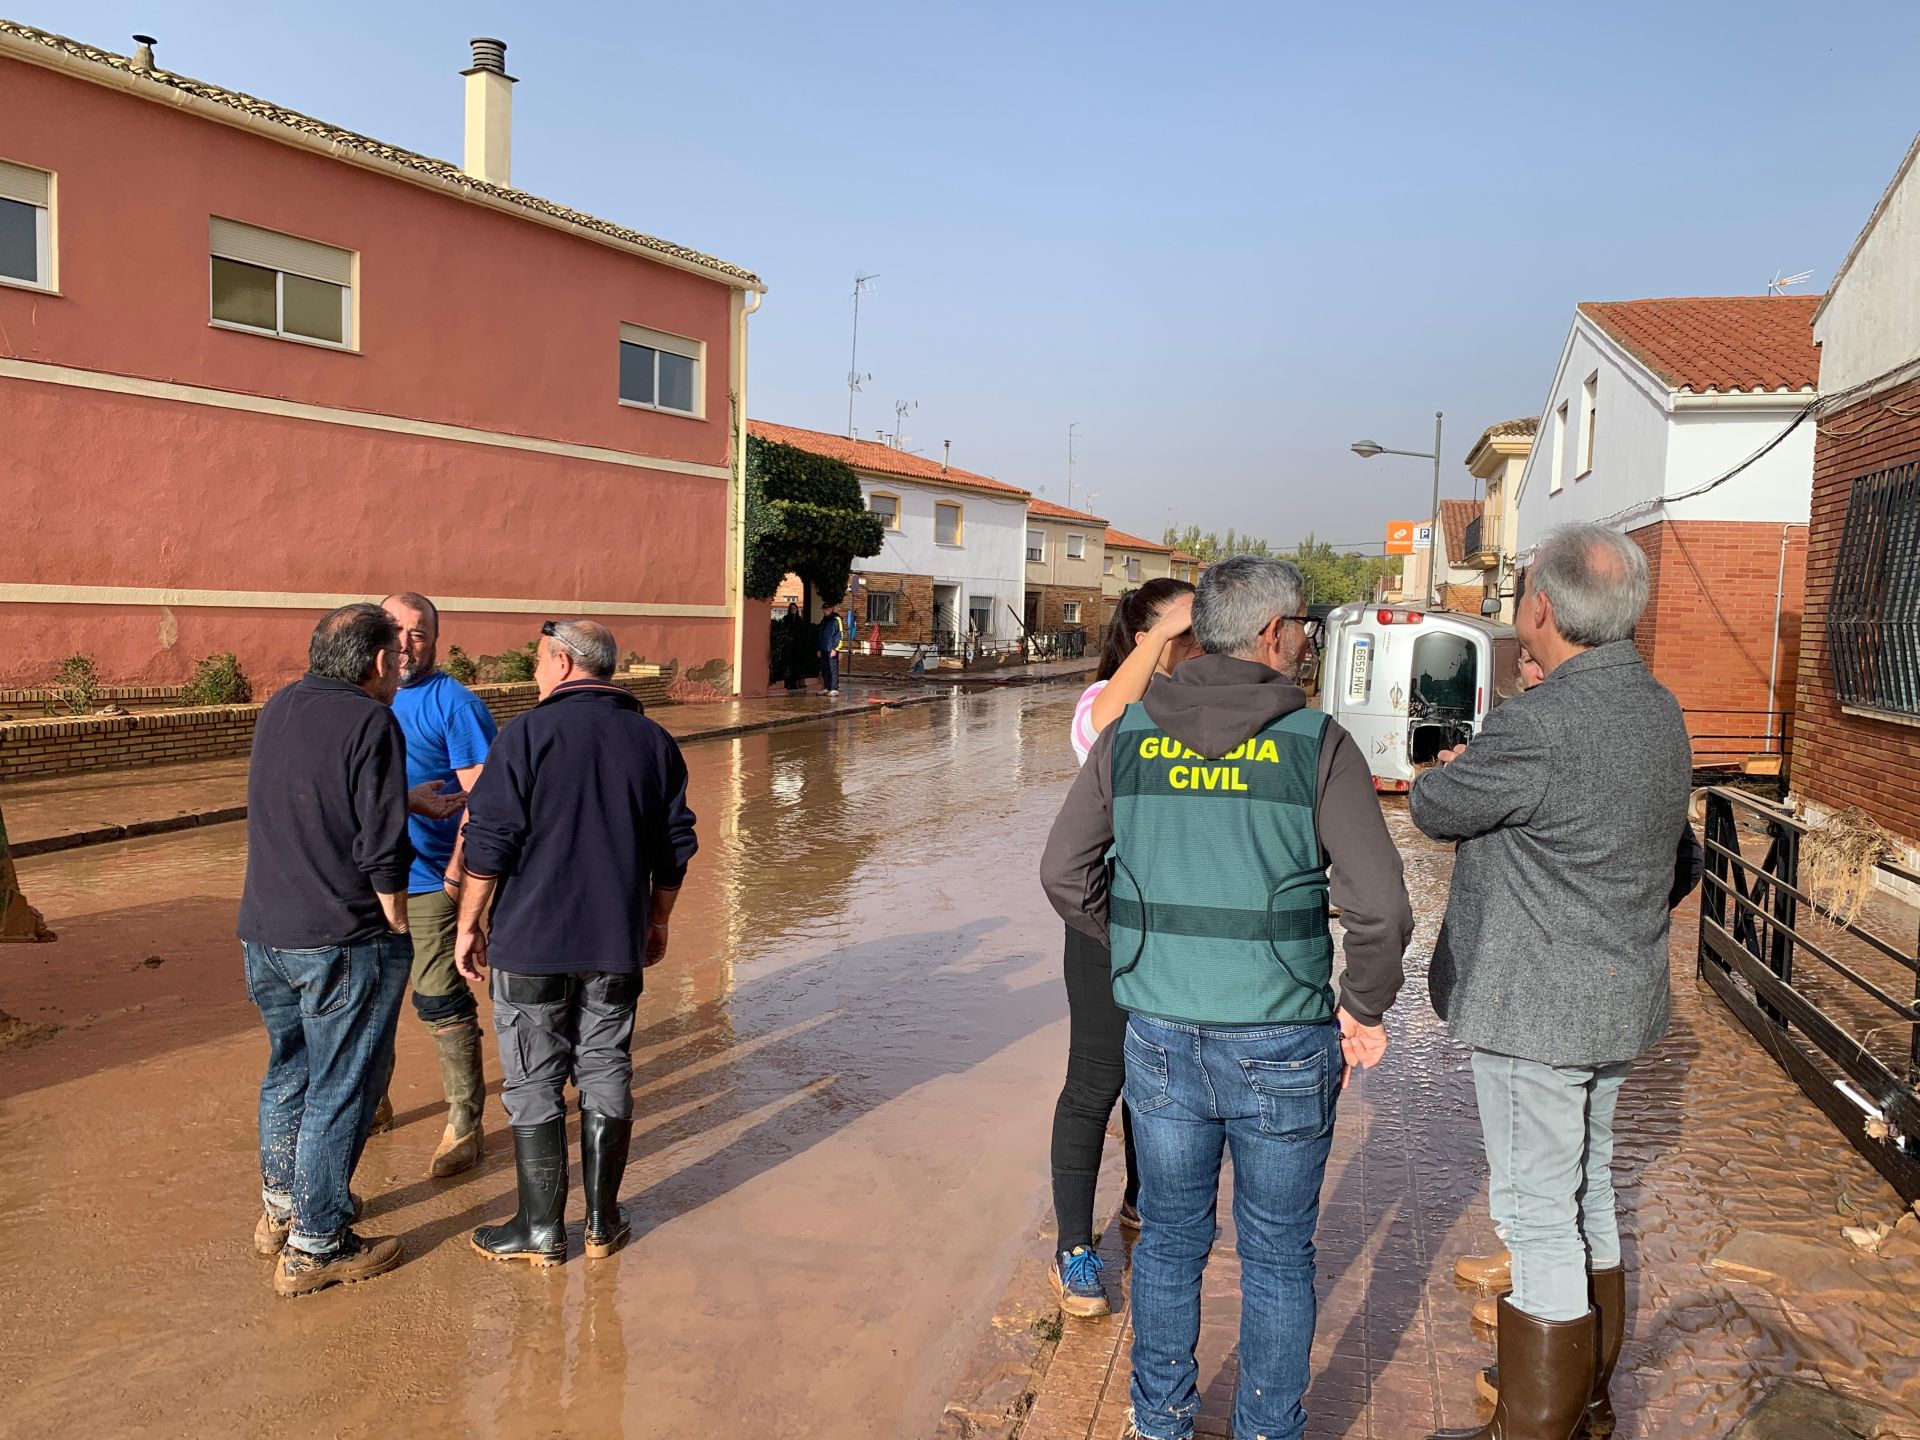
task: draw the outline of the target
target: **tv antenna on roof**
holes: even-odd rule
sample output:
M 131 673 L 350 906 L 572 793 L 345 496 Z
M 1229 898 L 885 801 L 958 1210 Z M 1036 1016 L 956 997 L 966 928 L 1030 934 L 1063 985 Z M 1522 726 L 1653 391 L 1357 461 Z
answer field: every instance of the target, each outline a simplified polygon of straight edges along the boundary
M 1813 271 L 1807 270 L 1786 277 L 1778 273 L 1768 282 L 1767 290 L 1770 295 L 1785 295 L 1787 287 L 1804 284 L 1811 278 Z
M 850 365 L 847 381 L 849 392 L 849 411 L 847 433 L 849 438 L 855 438 L 854 417 L 855 396 L 860 392 L 862 380 L 871 380 L 871 375 L 862 375 L 857 369 L 857 354 L 859 302 L 863 290 L 871 289 L 871 282 L 879 277 L 876 273 L 860 273 L 855 274 L 852 296 L 853 307 L 852 346 Z
M 903 401 L 895 402 L 896 427 L 890 439 L 894 449 L 907 451 L 908 439 L 904 431 L 905 416 L 918 409 L 918 401 Z

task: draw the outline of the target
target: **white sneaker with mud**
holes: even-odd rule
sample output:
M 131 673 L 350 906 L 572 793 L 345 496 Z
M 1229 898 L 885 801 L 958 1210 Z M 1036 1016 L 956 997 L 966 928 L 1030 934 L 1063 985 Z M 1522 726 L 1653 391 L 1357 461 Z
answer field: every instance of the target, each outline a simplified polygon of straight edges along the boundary
M 400 1263 L 404 1252 L 398 1237 L 363 1238 L 348 1228 L 343 1233 L 341 1247 L 326 1255 L 313 1255 L 290 1246 L 282 1252 L 273 1277 L 273 1289 L 284 1299 L 310 1294 L 336 1284 L 359 1282 L 390 1271 Z
M 1103 1262 L 1090 1247 L 1081 1246 L 1059 1253 L 1049 1273 L 1064 1314 L 1081 1319 L 1111 1314 L 1111 1306 L 1100 1279 Z

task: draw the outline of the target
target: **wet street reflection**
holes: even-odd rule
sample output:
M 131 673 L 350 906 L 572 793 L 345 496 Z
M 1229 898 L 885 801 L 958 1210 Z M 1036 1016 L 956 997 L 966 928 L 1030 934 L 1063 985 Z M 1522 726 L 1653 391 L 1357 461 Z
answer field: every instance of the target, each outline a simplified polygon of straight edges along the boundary
M 291 1302 L 275 1300 L 247 1242 L 257 1207 L 253 1120 L 264 1042 L 243 990 L 232 924 L 245 859 L 241 825 L 42 857 L 20 867 L 62 942 L 7 953 L 0 1007 L 58 1032 L 0 1056 L 0 1254 L 9 1299 L 0 1323 L 1 1434 L 294 1435 L 652 1436 L 679 1432 L 889 1437 L 929 1430 L 989 1314 L 1043 1195 L 1048 1120 L 1064 1041 L 1056 924 L 1033 881 L 1038 851 L 1074 763 L 1064 737 L 1074 691 L 1043 686 L 702 743 L 687 749 L 703 847 L 677 913 L 672 954 L 649 977 L 635 1033 L 636 1130 L 623 1199 L 634 1215 L 636 1243 L 607 1261 L 582 1260 L 575 1178 L 571 1262 L 547 1274 L 493 1266 L 470 1254 L 467 1231 L 512 1210 L 510 1143 L 496 1099 L 489 1099 L 487 1157 L 478 1173 L 445 1182 L 424 1177 L 443 1114 L 431 1053 L 410 1014 L 402 1014 L 394 1133 L 372 1140 L 355 1185 L 370 1198 L 364 1231 L 402 1235 L 409 1259 L 392 1277 Z

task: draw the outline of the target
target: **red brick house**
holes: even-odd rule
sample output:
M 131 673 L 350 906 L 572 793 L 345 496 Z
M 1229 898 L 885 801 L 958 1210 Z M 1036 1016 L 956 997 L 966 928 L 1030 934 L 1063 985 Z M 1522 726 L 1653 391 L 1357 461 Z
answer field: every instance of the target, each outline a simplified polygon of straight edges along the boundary
M 1838 809 L 1858 808 L 1900 838 L 1911 867 L 1920 857 L 1920 591 L 1920 139 L 1916 139 L 1842 265 L 1812 321 L 1821 354 L 1823 398 L 1816 441 L 1791 786 L 1794 795 L 1815 820 Z
M 1699 764 L 1728 764 L 1773 748 L 1793 700 L 1804 572 L 1815 402 L 1822 361 L 1810 326 L 1819 297 L 1734 296 L 1580 304 L 1517 489 L 1519 553 L 1524 557 L 1552 527 L 1571 522 L 1603 522 L 1630 536 L 1648 556 L 1653 592 L 1635 637 L 1644 660 L 1686 709 Z

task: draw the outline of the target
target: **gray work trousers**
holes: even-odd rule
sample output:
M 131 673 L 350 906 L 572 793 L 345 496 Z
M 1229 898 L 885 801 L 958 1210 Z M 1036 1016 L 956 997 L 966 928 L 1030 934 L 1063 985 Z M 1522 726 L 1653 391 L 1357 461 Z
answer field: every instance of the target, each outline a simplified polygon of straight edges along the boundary
M 534 1126 L 566 1116 L 564 1087 L 570 1079 L 579 1093 L 581 1109 L 618 1119 L 631 1118 L 632 1039 L 636 1003 L 642 987 L 640 973 L 579 972 L 561 975 L 523 975 L 496 969 L 492 973 L 491 992 L 503 1074 L 502 1100 L 512 1126 Z

